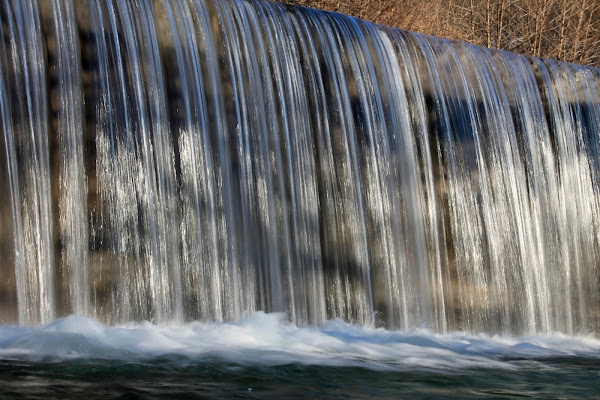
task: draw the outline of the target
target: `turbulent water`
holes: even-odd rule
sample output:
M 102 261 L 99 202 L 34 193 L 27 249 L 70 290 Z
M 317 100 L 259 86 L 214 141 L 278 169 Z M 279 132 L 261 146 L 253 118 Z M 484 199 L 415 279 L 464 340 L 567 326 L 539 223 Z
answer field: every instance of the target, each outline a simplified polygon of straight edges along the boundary
M 149 323 L 105 326 L 87 318 L 71 316 L 40 327 L 0 327 L 0 393 L 3 397 L 17 394 L 41 398 L 56 397 L 61 394 L 71 398 L 116 397 L 124 394 L 134 398 L 204 397 L 275 398 L 337 397 L 342 398 L 454 398 L 477 397 L 591 398 L 599 394 L 597 383 L 600 376 L 600 340 L 594 337 L 569 337 L 561 334 L 527 337 L 472 335 L 462 333 L 438 334 L 428 330 L 401 332 L 353 326 L 340 320 L 328 321 L 320 328 L 301 328 L 285 321 L 286 315 L 257 312 L 244 316 L 239 324 L 196 322 L 175 327 L 157 326 Z

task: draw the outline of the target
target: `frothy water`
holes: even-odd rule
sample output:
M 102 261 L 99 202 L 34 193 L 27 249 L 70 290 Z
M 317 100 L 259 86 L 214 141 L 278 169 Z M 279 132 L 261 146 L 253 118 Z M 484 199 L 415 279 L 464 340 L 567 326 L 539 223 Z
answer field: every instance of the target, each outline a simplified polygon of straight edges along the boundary
M 288 322 L 283 315 L 258 312 L 244 316 L 240 323 L 207 323 L 195 322 L 176 327 L 158 326 L 149 322 L 127 324 L 120 326 L 107 326 L 85 317 L 70 316 L 39 327 L 0 327 L 0 357 L 5 360 L 57 362 L 68 360 L 117 360 L 125 362 L 144 362 L 159 358 L 177 364 L 222 362 L 248 366 L 280 366 L 292 364 L 335 367 L 356 367 L 374 370 L 391 371 L 441 370 L 446 371 L 481 368 L 519 370 L 519 365 L 513 360 L 528 360 L 543 365 L 544 360 L 560 358 L 587 358 L 600 362 L 600 340 L 594 337 L 564 335 L 560 334 L 526 337 L 471 335 L 460 333 L 437 334 L 428 330 L 401 332 L 355 326 L 339 320 L 327 321 L 322 328 L 299 327 Z
M 561 333 L 521 337 L 477 334 L 471 335 L 460 332 L 441 334 L 423 329 L 404 332 L 353 325 L 338 319 L 325 322 L 321 328 L 295 326 L 284 315 L 255 312 L 243 316 L 239 323 L 194 322 L 172 327 L 145 322 L 106 325 L 85 317 L 70 316 L 36 327 L 6 326 L 0 328 L 0 396 L 38 398 L 66 397 L 87 399 L 98 398 L 247 398 L 300 399 L 309 397 L 334 398 L 442 398 L 453 399 L 476 398 L 593 398 L 600 393 L 597 384 L 600 374 L 600 340 L 592 336 L 568 336 Z

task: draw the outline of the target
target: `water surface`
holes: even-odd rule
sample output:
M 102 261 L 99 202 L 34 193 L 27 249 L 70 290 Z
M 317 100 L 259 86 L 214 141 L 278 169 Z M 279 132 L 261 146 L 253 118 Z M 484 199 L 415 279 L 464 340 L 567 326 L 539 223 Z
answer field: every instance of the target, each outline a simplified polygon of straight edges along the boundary
M 600 340 L 591 336 L 569 336 L 561 334 L 527 337 L 472 335 L 461 333 L 437 334 L 427 330 L 400 332 L 354 326 L 338 320 L 329 321 L 320 328 L 300 327 L 288 323 L 282 314 L 266 314 L 260 312 L 247 315 L 240 323 L 191 323 L 177 327 L 157 326 L 148 322 L 108 327 L 87 318 L 70 316 L 44 326 L 30 328 L 5 326 L 0 329 L 0 392 L 1 397 L 54 398 L 304 398 L 310 397 L 333 398 L 591 398 L 600 396 Z

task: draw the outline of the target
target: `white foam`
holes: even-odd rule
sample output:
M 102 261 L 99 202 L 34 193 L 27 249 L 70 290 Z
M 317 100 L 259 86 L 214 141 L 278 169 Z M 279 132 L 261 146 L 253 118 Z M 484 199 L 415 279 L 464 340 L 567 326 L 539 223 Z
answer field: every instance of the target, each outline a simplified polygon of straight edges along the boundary
M 178 327 L 157 326 L 150 323 L 132 323 L 122 326 L 107 326 L 85 317 L 70 316 L 41 327 L 0 327 L 0 358 L 23 360 L 59 360 L 77 358 L 91 358 L 133 360 L 144 360 L 167 355 L 176 355 L 178 360 L 193 362 L 223 361 L 242 364 L 274 366 L 295 363 L 331 366 L 356 366 L 378 370 L 420 368 L 444 369 L 479 368 L 518 368 L 510 359 L 525 359 L 540 360 L 546 358 L 572 356 L 600 358 L 600 339 L 591 336 L 579 337 L 560 334 L 530 337 L 511 337 L 476 335 L 457 333 L 442 335 L 425 330 L 399 332 L 354 326 L 339 320 L 330 321 L 320 328 L 309 327 L 300 328 L 286 322 L 284 315 L 256 312 L 246 316 L 239 324 L 194 322 Z

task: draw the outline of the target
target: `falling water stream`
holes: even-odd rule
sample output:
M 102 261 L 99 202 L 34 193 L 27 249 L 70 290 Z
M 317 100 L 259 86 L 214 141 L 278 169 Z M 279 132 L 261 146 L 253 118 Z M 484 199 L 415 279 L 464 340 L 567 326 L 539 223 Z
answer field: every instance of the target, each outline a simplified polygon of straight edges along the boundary
M 441 333 L 458 329 L 473 332 L 532 334 L 559 331 L 570 334 L 599 331 L 599 208 L 600 70 L 491 50 L 379 26 L 340 15 L 258 1 L 3 1 L 0 16 L 2 22 L 0 100 L 3 139 L 1 146 L 3 319 L 27 325 L 47 322 L 72 313 L 112 323 L 146 320 L 169 324 L 190 321 L 238 321 L 244 311 L 284 312 L 297 325 L 316 325 L 337 317 L 352 323 L 399 329 L 429 328 Z
M 488 49 L 376 25 L 348 16 L 256 0 L 0 0 L 0 322 L 20 325 L 1 329 L 0 356 L 28 349 L 35 354 L 55 354 L 54 347 L 37 347 L 38 328 L 65 335 L 76 351 L 96 358 L 96 349 L 116 340 L 102 354 L 160 354 L 134 345 L 139 338 L 169 336 L 161 350 L 176 349 L 170 343 L 186 343 L 188 333 L 206 335 L 194 345 L 197 350 L 227 329 L 228 338 L 251 337 L 265 325 L 292 362 L 322 365 L 299 342 L 351 360 L 367 357 L 379 368 L 416 348 L 396 348 L 394 343 L 413 344 L 432 350 L 424 359 L 440 361 L 437 342 L 468 368 L 480 368 L 470 353 L 487 360 L 506 347 L 494 336 L 451 337 L 452 332 L 517 338 L 559 334 L 576 342 L 534 342 L 538 349 L 592 349 L 597 358 L 600 345 L 592 337 L 600 332 L 600 73 L 599 69 Z M 328 345 L 331 336 L 346 343 L 345 351 Z M 87 344 L 72 336 L 72 326 L 79 326 Z M 514 356 L 528 358 L 541 354 L 524 352 Z M 552 351 L 542 357 L 563 357 Z

